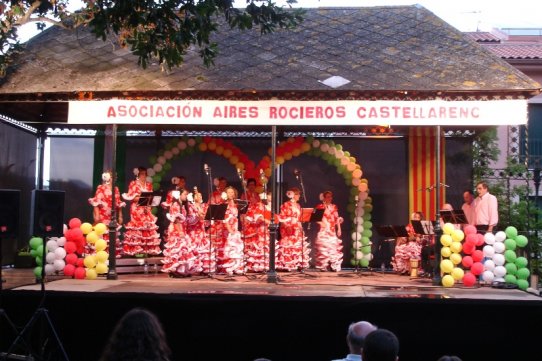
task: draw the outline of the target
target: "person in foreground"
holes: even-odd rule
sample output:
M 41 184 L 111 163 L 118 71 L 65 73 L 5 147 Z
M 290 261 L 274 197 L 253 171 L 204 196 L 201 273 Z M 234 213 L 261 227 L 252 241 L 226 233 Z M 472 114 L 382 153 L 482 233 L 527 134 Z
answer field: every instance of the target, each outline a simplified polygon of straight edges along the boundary
M 399 340 L 395 334 L 389 330 L 385 329 L 377 329 L 377 330 L 370 332 L 365 339 L 362 351 L 362 361 L 395 361 L 399 360 L 398 353 L 399 355 Z
M 346 339 L 349 352 L 345 358 L 334 360 L 332 361 L 361 361 L 362 359 L 361 355 L 364 344 L 365 337 L 371 332 L 377 329 L 377 327 L 369 322 L 365 321 L 358 321 L 358 322 L 350 324 L 348 328 Z
M 171 352 L 166 339 L 165 333 L 161 324 L 156 315 L 145 309 L 136 307 L 127 312 L 117 323 L 101 356 L 99 361 L 169 361 Z

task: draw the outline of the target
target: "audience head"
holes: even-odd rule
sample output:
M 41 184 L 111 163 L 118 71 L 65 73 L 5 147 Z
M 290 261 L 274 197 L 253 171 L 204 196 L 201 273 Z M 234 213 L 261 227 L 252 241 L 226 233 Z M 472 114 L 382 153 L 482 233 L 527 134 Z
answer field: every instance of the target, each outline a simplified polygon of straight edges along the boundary
M 140 360 L 151 361 L 165 361 L 169 360 L 171 351 L 167 343 L 165 333 L 159 320 L 152 312 L 142 308 L 133 308 L 124 315 L 117 323 L 109 339 L 109 341 L 99 361 L 136 361 Z
M 365 337 L 371 332 L 377 329 L 377 327 L 369 322 L 365 321 L 358 321 L 360 322 L 353 323 L 349 326 L 346 338 L 348 347 L 351 354 L 357 354 L 361 355 L 361 352 L 363 348 Z
M 463 361 L 457 356 L 453 356 L 443 355 L 436 361 Z
M 440 209 L 449 211 L 453 210 L 453 206 L 451 204 L 447 203 L 445 203 L 442 207 L 442 208 Z
M 362 359 L 365 361 L 394 361 L 398 360 L 399 346 L 399 341 L 396 335 L 392 332 L 386 329 L 378 329 L 371 332 L 366 336 L 362 352 Z

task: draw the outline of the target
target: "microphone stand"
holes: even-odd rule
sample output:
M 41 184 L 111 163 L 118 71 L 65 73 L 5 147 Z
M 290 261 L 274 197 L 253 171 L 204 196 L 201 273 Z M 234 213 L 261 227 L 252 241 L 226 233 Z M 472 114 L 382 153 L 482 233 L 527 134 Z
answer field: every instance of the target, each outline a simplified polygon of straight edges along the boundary
M 241 239 L 243 244 L 242 273 L 242 274 L 246 276 L 246 256 L 245 251 L 246 247 L 245 240 L 245 221 L 246 213 L 242 214 L 237 213 L 241 220 L 241 229 L 242 227 L 241 235 Z M 248 199 L 247 189 L 246 185 L 246 181 L 244 178 L 244 171 L 240 169 L 236 169 L 243 189 L 244 198 L 247 203 L 246 207 L 248 207 L 250 203 Z M 238 208 L 238 212 L 240 212 L 239 207 Z

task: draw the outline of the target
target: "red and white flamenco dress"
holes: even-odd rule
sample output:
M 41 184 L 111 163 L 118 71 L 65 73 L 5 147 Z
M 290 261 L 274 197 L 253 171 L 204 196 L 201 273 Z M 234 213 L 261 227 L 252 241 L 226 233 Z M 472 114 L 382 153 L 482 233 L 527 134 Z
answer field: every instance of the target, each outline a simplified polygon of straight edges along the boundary
M 393 270 L 399 273 L 408 273 L 410 270 L 410 260 L 415 259 L 420 260 L 421 256 L 421 245 L 414 240 L 410 240 L 405 243 L 397 245 L 395 248 L 395 252 L 392 263 Z
M 186 230 L 188 222 L 193 222 L 193 217 L 189 213 L 190 204 L 182 205 L 178 200 L 173 200 L 170 206 L 166 217 L 170 220 L 165 239 L 165 243 L 163 252 L 164 256 L 162 260 L 163 265 L 161 271 L 168 273 L 186 276 L 198 273 L 197 264 L 198 257 L 195 245 Z
M 250 203 L 246 214 L 243 226 L 243 232 L 245 245 L 244 250 L 247 271 L 258 272 L 263 272 L 269 270 L 269 232 L 268 225 L 264 217 L 265 205 L 261 202 L 257 202 L 253 203 Z
M 215 271 L 216 267 L 215 252 L 207 233 L 205 230 L 205 220 L 204 220 L 206 209 L 208 208 L 208 204 L 204 203 L 190 203 L 191 211 L 196 216 L 192 218 L 192 221 L 187 222 L 186 227 L 187 232 L 193 243 L 198 257 L 196 264 L 197 271 L 207 274 Z
M 127 193 L 121 194 L 125 200 L 131 201 L 130 210 L 130 221 L 125 226 L 126 231 L 124 236 L 123 249 L 124 255 L 134 255 L 138 254 L 155 255 L 161 254 L 160 243 L 161 242 L 159 233 L 157 231 L 158 227 L 156 224 L 157 217 L 152 214 L 150 206 L 139 206 L 137 201 L 141 192 L 152 192 L 152 184 L 148 182 L 143 182 L 135 180 L 130 183 Z
M 112 193 L 110 184 L 102 184 L 97 187 L 94 197 L 88 199 L 89 204 L 98 209 L 100 220 L 98 223 L 104 223 L 108 228 L 111 222 L 112 202 Z M 117 212 L 122 211 L 119 209 L 127 204 L 121 201 L 120 194 L 118 187 L 115 187 L 115 203 L 117 207 Z M 93 244 L 87 243 L 85 247 L 85 253 L 88 255 L 92 255 L 96 253 L 95 249 Z M 121 241 L 117 236 L 116 241 L 116 257 L 119 258 L 122 252 L 122 246 Z M 109 252 L 109 230 L 101 236 L 106 241 L 107 245 L 106 252 Z M 122 224 L 117 224 L 117 232 L 122 228 Z
M 343 259 L 343 248 L 342 241 L 336 234 L 337 225 L 343 223 L 343 218 L 339 217 L 337 205 L 333 204 L 327 204 L 323 203 L 315 208 L 324 209 L 322 221 L 318 223 L 320 227 L 314 244 L 315 250 L 315 268 L 322 270 L 340 271 Z
M 238 211 L 237 207 L 233 201 L 229 201 L 228 205 L 223 223 L 224 227 L 223 226 L 221 237 L 217 238 L 217 273 L 225 273 L 229 275 L 238 274 L 244 274 L 243 246 L 243 242 L 241 238 L 241 233 L 238 229 Z
M 277 259 L 276 266 L 277 270 L 293 271 L 302 268 L 308 268 L 310 261 L 310 246 L 304 235 L 301 221 L 302 209 L 299 203 L 291 200 L 282 204 L 279 216 L 281 238 L 278 243 L 277 252 Z

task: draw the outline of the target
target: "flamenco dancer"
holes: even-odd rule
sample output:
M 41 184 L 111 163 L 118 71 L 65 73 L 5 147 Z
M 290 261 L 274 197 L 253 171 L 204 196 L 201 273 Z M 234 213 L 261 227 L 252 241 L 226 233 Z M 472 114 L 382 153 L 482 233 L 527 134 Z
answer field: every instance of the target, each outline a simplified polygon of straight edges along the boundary
M 308 268 L 310 260 L 310 248 L 308 242 L 305 241 L 305 237 L 303 232 L 301 219 L 302 213 L 302 209 L 299 203 L 301 193 L 298 187 L 292 187 L 285 194 L 290 199 L 281 205 L 279 217 L 281 238 L 278 243 L 276 268 L 279 270 L 291 271 Z
M 93 207 L 93 217 L 94 225 L 102 223 L 109 227 L 111 222 L 112 206 L 112 193 L 111 186 L 112 176 L 110 171 L 107 171 L 102 174 L 102 184 L 98 185 L 94 197 L 87 200 Z M 115 199 L 117 219 L 117 233 L 122 226 L 123 218 L 121 207 L 123 207 L 127 204 L 121 201 L 119 189 L 115 185 Z M 121 257 L 122 245 L 119 239 L 117 238 L 115 254 L 117 259 Z M 85 253 L 91 255 L 96 253 L 93 245 L 87 242 Z M 107 243 L 106 251 L 109 252 L 109 232 L 105 232 L 102 237 Z
M 186 225 L 186 231 L 193 243 L 198 259 L 196 260 L 195 269 L 197 273 L 203 273 L 207 274 L 215 270 L 216 264 L 213 256 L 215 251 L 211 248 L 211 242 L 205 231 L 205 216 L 208 205 L 204 203 L 202 193 L 198 191 L 197 187 L 194 187 L 193 193 L 188 194 L 187 198 L 189 203 L 191 213 L 194 217 L 190 218 Z
M 247 271 L 252 272 L 263 272 L 268 270 L 268 259 L 269 249 L 268 245 L 269 237 L 268 223 L 265 218 L 265 205 L 260 198 L 258 195 L 258 201 L 250 201 L 245 218 L 243 232 L 245 245 L 244 249 Z M 266 199 L 265 201 L 270 203 L 270 199 Z M 266 192 L 261 194 L 265 196 Z
M 234 200 L 237 198 L 237 190 L 231 186 L 226 188 L 227 201 L 226 201 L 228 206 L 226 210 L 225 218 L 223 222 L 224 225 L 222 234 L 217 240 L 216 246 L 217 248 L 217 273 L 225 273 L 229 275 L 244 273 L 243 254 L 243 244 L 240 231 L 238 229 L 238 210 Z
M 180 190 L 175 190 L 171 191 L 171 203 L 169 204 L 167 217 L 170 222 L 166 235 L 166 241 L 163 252 L 164 256 L 162 260 L 162 272 L 169 273 L 170 277 L 183 277 L 200 272 L 197 266 L 198 257 L 195 245 L 187 231 L 187 224 L 194 223 L 196 215 L 192 214 L 187 198 L 188 192 L 184 189 Z
M 130 210 L 130 221 L 125 226 L 126 230 L 123 247 L 123 254 L 132 256 L 137 254 L 152 255 L 157 255 L 161 253 L 160 244 L 160 236 L 157 231 L 158 227 L 156 223 L 157 218 L 152 214 L 150 206 L 140 206 L 138 203 L 141 192 L 152 192 L 152 183 L 147 181 L 147 172 L 145 167 L 139 167 L 133 170 L 137 178 L 129 183 L 128 192 L 121 195 L 126 200 L 131 201 Z
M 326 191 L 321 194 L 322 203 L 315 208 L 324 209 L 322 221 L 318 222 L 320 227 L 315 242 L 315 268 L 324 271 L 332 270 L 336 272 L 340 271 L 343 258 L 341 234 L 341 225 L 344 219 L 338 215 L 338 207 L 332 203 L 333 199 L 333 195 L 331 191 Z

